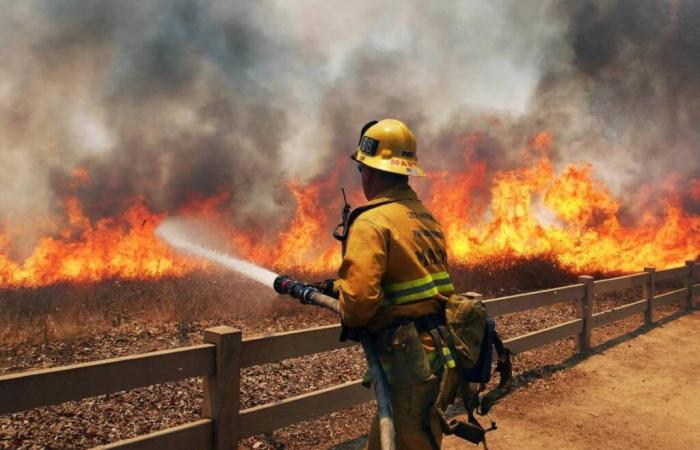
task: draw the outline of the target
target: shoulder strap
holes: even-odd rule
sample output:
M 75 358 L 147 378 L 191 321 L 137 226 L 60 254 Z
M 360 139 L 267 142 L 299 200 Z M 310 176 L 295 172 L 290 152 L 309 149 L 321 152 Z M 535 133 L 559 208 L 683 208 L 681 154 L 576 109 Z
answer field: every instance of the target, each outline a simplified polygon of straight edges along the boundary
M 348 222 L 348 227 L 350 227 L 353 223 L 362 213 L 375 208 L 381 206 L 398 201 L 399 200 L 385 200 L 387 201 L 380 202 L 373 204 L 366 205 L 356 208 L 351 211 Z
M 365 205 L 354 209 L 349 214 L 343 213 L 343 221 L 335 227 L 336 229 L 333 234 L 334 238 L 338 240 L 345 245 L 345 242 L 348 236 L 350 227 L 358 217 L 358 216 L 364 212 L 383 205 L 398 201 L 399 200 L 388 200 L 386 201 L 380 202 L 373 204 Z

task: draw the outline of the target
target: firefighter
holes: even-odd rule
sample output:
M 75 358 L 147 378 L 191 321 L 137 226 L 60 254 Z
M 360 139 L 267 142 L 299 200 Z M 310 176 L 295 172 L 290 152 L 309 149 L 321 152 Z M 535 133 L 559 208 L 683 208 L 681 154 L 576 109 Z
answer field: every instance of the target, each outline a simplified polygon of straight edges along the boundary
M 351 158 L 357 162 L 367 203 L 353 212 L 347 236 L 343 243 L 343 257 L 338 279 L 333 286 L 339 298 L 344 338 L 356 338 L 358 332 L 368 332 L 373 339 L 384 371 L 390 383 L 397 449 L 438 450 L 442 439 L 440 420 L 434 404 L 439 388 L 439 372 L 455 366 L 448 352 L 438 351 L 428 329 L 444 318 L 444 305 L 454 290 L 447 269 L 446 243 L 440 224 L 422 203 L 408 182 L 409 176 L 422 177 L 426 174 L 418 164 L 414 134 L 402 121 L 391 119 L 369 122 L 363 127 L 358 146 Z M 380 450 L 379 424 L 376 416 L 370 428 L 367 449 Z

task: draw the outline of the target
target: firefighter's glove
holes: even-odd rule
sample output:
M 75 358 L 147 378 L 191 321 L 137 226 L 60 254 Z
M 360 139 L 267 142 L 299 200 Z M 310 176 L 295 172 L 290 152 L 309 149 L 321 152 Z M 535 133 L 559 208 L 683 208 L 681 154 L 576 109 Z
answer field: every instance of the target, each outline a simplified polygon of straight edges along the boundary
M 349 327 L 341 322 L 340 342 L 344 342 L 348 340 L 359 342 L 366 334 L 367 336 L 367 331 L 365 327 Z
M 339 295 L 338 291 L 334 289 L 335 279 L 326 279 L 326 280 L 314 282 L 309 284 L 311 286 L 315 288 L 320 292 L 325 295 L 329 296 L 333 298 L 338 299 Z

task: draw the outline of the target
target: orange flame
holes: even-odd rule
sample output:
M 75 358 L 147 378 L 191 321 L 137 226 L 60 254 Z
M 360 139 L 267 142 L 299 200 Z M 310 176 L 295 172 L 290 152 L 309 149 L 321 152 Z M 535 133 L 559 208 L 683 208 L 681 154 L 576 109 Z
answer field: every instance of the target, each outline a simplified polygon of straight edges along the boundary
M 636 227 L 626 227 L 621 224 L 618 215 L 620 208 L 619 200 L 614 199 L 603 183 L 592 178 L 592 165 L 585 163 L 579 166 L 568 164 L 559 176 L 554 173 L 547 151 L 551 143 L 551 136 L 544 132 L 534 137 L 529 150 L 540 153 L 539 159 L 531 166 L 495 173 L 491 189 L 490 221 L 484 221 L 485 215 L 479 216 L 479 223 L 466 227 L 467 219 L 454 214 L 453 201 L 441 201 L 454 193 L 443 197 L 441 185 L 432 197 L 431 208 L 444 224 L 448 245 L 453 261 L 469 265 L 500 255 L 533 256 L 546 253 L 555 255 L 563 265 L 575 271 L 637 271 L 646 266 L 666 267 L 679 264 L 688 259 L 695 259 L 700 252 L 700 217 L 686 214 L 676 198 L 664 199 L 663 217 L 653 217 L 647 213 Z M 479 178 L 484 168 L 477 164 L 473 169 Z M 455 174 L 456 186 L 461 186 L 460 175 Z M 464 205 L 470 204 L 465 197 Z
M 471 265 L 505 255 L 515 258 L 544 254 L 553 255 L 566 267 L 575 271 L 637 271 L 646 266 L 662 268 L 679 264 L 700 254 L 700 216 L 683 211 L 680 195 L 661 195 L 662 214 L 642 211 L 636 223 L 627 226 L 622 218 L 620 199 L 615 198 L 601 181 L 595 179 L 591 164 L 566 165 L 560 173 L 556 172 L 548 154 L 552 139 L 550 133 L 542 132 L 535 136 L 523 153 L 523 167 L 493 173 L 489 180 L 487 162 L 474 160 L 474 149 L 481 137 L 476 133 L 465 139 L 465 168 L 429 173 L 427 190 L 421 195 L 443 226 L 452 263 Z M 92 221 L 84 214 L 77 197 L 64 199 L 65 224 L 58 234 L 40 239 L 32 253 L 20 263 L 9 256 L 10 240 L 0 232 L 0 287 L 36 286 L 65 281 L 93 281 L 112 278 L 144 279 L 183 275 L 204 265 L 174 253 L 153 234 L 165 215 L 152 213 L 142 199 L 132 199 L 130 207 L 120 216 Z M 238 254 L 252 261 L 280 271 L 332 273 L 340 263 L 339 244 L 329 236 L 335 221 L 329 218 L 329 207 L 323 201 L 324 193 L 335 188 L 335 175 L 306 185 L 290 182 L 285 186 L 296 202 L 296 209 L 287 226 L 279 231 L 275 239 L 264 240 L 263 233 L 226 225 L 231 242 Z M 195 199 L 181 208 L 180 214 L 202 216 L 226 224 L 223 204 L 229 194 L 222 193 L 207 199 Z M 695 201 L 700 201 L 700 180 L 694 179 L 684 191 Z M 89 173 L 76 168 L 71 187 L 90 183 Z
M 135 199 L 130 207 L 118 219 L 108 218 L 100 219 L 93 225 L 83 213 L 77 198 L 68 198 L 65 202 L 69 224 L 59 233 L 59 237 L 45 237 L 40 240 L 31 255 L 20 265 L 5 255 L 0 255 L 0 286 L 35 286 L 64 281 L 95 281 L 110 278 L 135 279 L 160 277 L 166 275 L 183 275 L 194 268 L 194 264 L 177 258 L 170 249 L 155 236 L 154 229 L 164 216 L 153 215 L 141 200 Z M 0 236 L 0 247 L 7 248 L 8 240 Z

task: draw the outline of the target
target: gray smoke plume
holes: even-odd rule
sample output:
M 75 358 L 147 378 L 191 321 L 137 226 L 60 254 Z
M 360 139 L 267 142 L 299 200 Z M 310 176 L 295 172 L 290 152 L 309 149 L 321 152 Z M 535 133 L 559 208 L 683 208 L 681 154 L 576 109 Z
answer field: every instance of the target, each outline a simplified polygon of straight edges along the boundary
M 28 0 L 4 5 L 0 18 L 0 220 L 6 230 L 59 211 L 61 196 L 77 192 L 89 216 L 96 218 L 120 212 L 126 199 L 140 195 L 155 211 L 172 211 L 190 199 L 230 191 L 226 206 L 237 223 L 282 224 L 294 205 L 285 195 L 284 180 L 309 180 L 323 176 L 334 166 L 339 185 L 356 186 L 356 174 L 342 166 L 357 141 L 358 129 L 368 120 L 390 116 L 406 120 L 418 135 L 420 158 L 428 168 L 443 169 L 463 161 L 463 137 L 477 130 L 487 136 L 474 158 L 486 160 L 492 170 L 518 165 L 518 149 L 540 129 L 552 131 L 559 162 L 591 160 L 600 176 L 622 195 L 650 179 L 657 182 L 673 172 L 684 182 L 699 175 L 700 1 L 551 1 L 373 2 L 173 0 L 129 1 Z M 77 188 L 70 180 L 75 167 L 84 167 L 92 181 Z M 36 233 L 44 232 L 42 223 L 34 221 Z
M 540 83 L 532 114 L 543 121 L 556 125 L 553 129 L 562 139 L 561 155 L 564 160 L 589 159 L 596 164 L 597 173 L 619 190 L 636 191 L 642 183 L 662 184 L 677 176 L 680 186 L 687 186 L 690 179 L 700 176 L 700 14 L 700 2 L 696 0 L 672 1 L 642 0 L 621 0 L 612 2 L 570 1 L 559 4 L 559 14 L 567 18 L 569 25 L 566 37 L 572 52 L 571 64 L 548 73 Z

